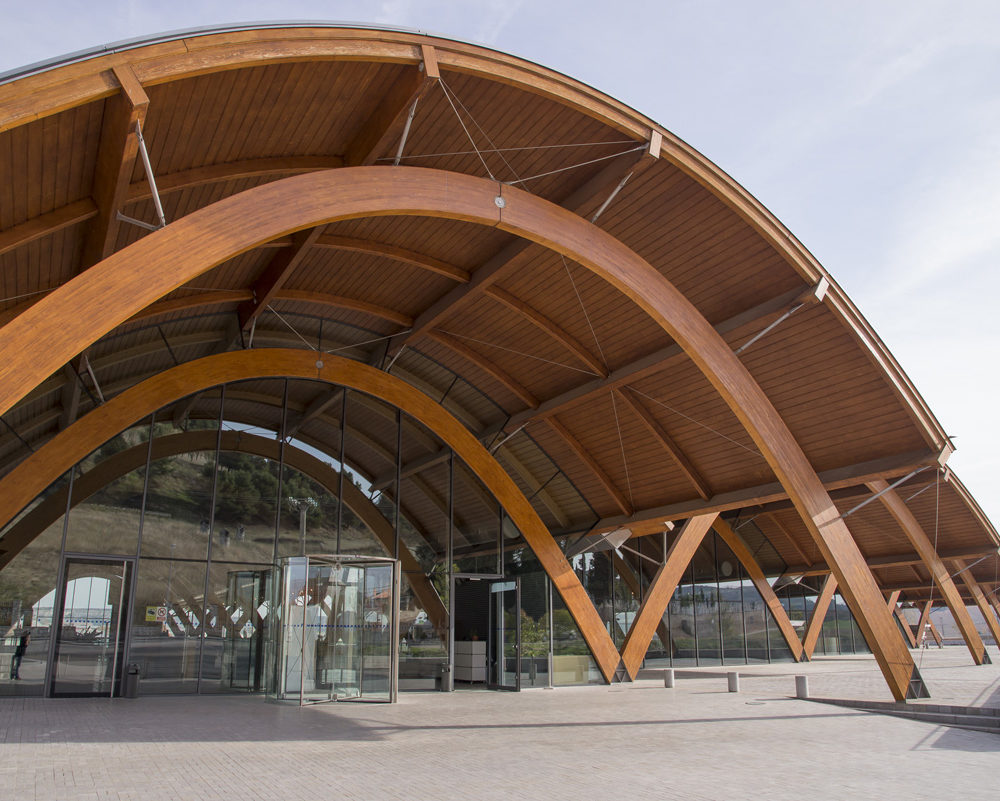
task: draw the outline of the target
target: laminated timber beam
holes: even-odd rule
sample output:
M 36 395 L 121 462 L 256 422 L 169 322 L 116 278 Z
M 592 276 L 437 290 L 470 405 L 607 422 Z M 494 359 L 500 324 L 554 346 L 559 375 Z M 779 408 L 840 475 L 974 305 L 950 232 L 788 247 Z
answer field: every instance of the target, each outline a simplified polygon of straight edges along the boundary
M 631 392 L 618 390 L 611 390 L 618 395 L 639 419 L 660 446 L 666 451 L 670 458 L 702 499 L 707 501 L 712 493 L 707 483 L 673 439 L 642 403 Z
M 920 610 L 920 614 L 915 635 L 917 642 L 917 647 L 923 647 L 925 641 L 928 633 L 928 623 L 930 619 L 930 613 L 933 607 L 933 601 L 929 600 L 921 604 Z
M 341 156 L 281 156 L 278 157 L 241 160 L 197 167 L 156 176 L 157 190 L 161 197 L 189 188 L 247 178 L 265 177 L 279 175 L 285 176 L 345 166 Z M 149 199 L 153 195 L 147 180 L 140 180 L 129 185 L 126 198 L 127 204 Z
M 98 215 L 98 207 L 91 198 L 84 198 L 0 232 L 0 256 L 11 251 L 64 229 L 89 220 Z
M 44 445 L 0 481 L 0 527 L 8 521 L 43 491 L 54 479 L 119 431 L 183 396 L 229 382 L 262 377 L 302 378 L 330 383 L 363 392 L 403 410 L 448 444 L 499 502 L 539 560 L 566 604 L 606 681 L 612 681 L 621 657 L 593 604 L 559 546 L 509 475 L 459 421 L 429 397 L 397 378 L 355 361 L 328 355 L 318 362 L 315 352 L 299 350 L 263 349 L 234 351 L 187 362 L 156 375 L 120 393 Z
M 832 572 L 897 701 L 926 693 L 911 655 L 893 631 L 895 624 L 881 599 L 879 589 L 851 534 L 798 443 L 765 394 L 729 346 L 685 296 L 648 262 L 603 230 L 567 210 L 524 191 L 481 178 L 418 168 L 352 168 L 299 175 L 247 190 L 199 210 L 113 254 L 53 292 L 0 329 L 0 415 L 74 355 L 155 300 L 237 254 L 292 232 L 344 219 L 391 214 L 435 216 L 492 226 L 544 245 L 583 266 L 629 298 L 684 349 L 740 421 L 794 503 L 816 545 Z M 609 637 L 602 624 L 599 632 L 584 631 L 602 671 L 607 666 Z M 553 581 L 575 607 L 578 579 L 565 579 L 566 565 L 550 563 Z M 545 529 L 535 511 L 510 482 L 532 523 Z M 583 630 L 599 616 L 590 604 Z M 82 304 L 96 311 L 91 315 L 74 314 Z M 546 530 L 545 535 L 563 563 L 565 559 Z M 483 448 L 463 426 L 462 434 Z M 548 550 L 538 555 L 544 565 L 549 558 Z
M 114 251 L 120 224 L 116 216 L 126 203 L 130 180 L 137 160 L 139 148 L 137 129 L 145 120 L 149 99 L 129 64 L 112 68 L 113 74 L 121 89 L 105 101 L 104 114 L 92 189 L 92 196 L 97 209 L 97 216 L 91 223 L 84 244 L 81 264 L 85 269 L 103 260 Z
M 806 660 L 811 660 L 825 621 L 826 615 L 838 584 L 833 574 L 828 574 L 824 581 L 819 594 L 814 604 L 806 629 L 802 644 L 803 655 Z
M 467 285 L 455 288 L 437 300 L 416 318 L 411 330 L 392 339 L 386 353 L 386 357 L 394 357 L 405 347 L 436 327 L 449 316 L 487 290 L 519 264 L 531 243 L 516 239 L 474 271 Z M 659 157 L 661 138 L 655 131 L 651 136 L 648 149 L 642 152 L 625 154 L 613 160 L 599 172 L 579 186 L 560 202 L 560 207 L 578 214 L 601 200 L 628 175 L 646 168 Z M 607 372 L 603 369 L 598 372 L 603 375 Z
M 626 584 L 636 600 L 641 602 L 643 595 L 640 578 L 646 570 L 642 558 L 632 553 L 628 553 L 627 557 L 623 558 L 613 549 L 610 553 L 614 569 Z M 655 632 L 666 649 L 671 650 L 671 638 L 669 630 L 662 616 L 657 623 Z
M 675 520 L 712 511 L 722 512 L 762 506 L 776 502 L 790 503 L 788 493 L 779 482 L 764 484 L 716 494 L 706 501 L 695 499 L 638 510 L 630 516 L 616 516 L 603 518 L 593 525 L 593 530 L 599 532 L 625 526 L 631 527 L 636 535 L 657 532 L 663 519 Z M 818 477 L 827 491 L 860 486 L 868 481 L 907 472 L 918 467 L 938 464 L 940 453 L 921 451 L 850 465 L 821 472 Z
M 956 587 L 948 569 L 936 551 L 932 542 L 898 493 L 890 488 L 887 482 L 881 479 L 868 483 L 868 488 L 879 497 L 880 502 L 895 520 L 921 559 L 946 603 L 976 664 L 982 664 L 988 660 L 986 648 Z
M 600 466 L 589 452 L 569 430 L 556 417 L 550 417 L 546 421 L 549 426 L 569 447 L 588 470 L 601 484 L 623 514 L 630 515 L 632 510 L 629 502 L 604 469 Z
M 982 589 L 964 560 L 955 560 L 951 563 L 955 566 L 955 571 L 959 573 L 974 602 L 982 614 L 990 631 L 996 645 L 1000 647 L 1000 621 L 995 611 L 991 607 Z
M 512 310 L 560 345 L 587 368 L 598 376 L 606 377 L 607 370 L 603 363 L 578 341 L 544 314 L 505 290 L 494 286 L 487 289 L 485 294 Z
M 240 329 L 244 330 L 251 325 L 274 298 L 294 271 L 301 263 L 322 232 L 322 227 L 318 226 L 311 229 L 297 232 L 293 235 L 291 246 L 281 250 L 273 256 L 254 282 L 251 290 L 252 298 L 240 304 L 237 311 Z
M 718 515 L 708 514 L 688 519 L 680 528 L 665 557 L 664 561 L 651 582 L 634 620 L 627 633 L 621 649 L 622 664 L 631 680 L 636 677 L 657 627 L 686 569 L 705 536 L 711 529 Z
M 754 557 L 753 553 L 741 536 L 724 519 L 719 518 L 712 526 L 719 536 L 727 545 L 746 570 L 748 575 L 776 623 L 795 661 L 802 661 L 803 653 L 803 645 L 784 607 L 767 581 L 766 576 Z
M 435 48 L 428 45 L 421 45 L 420 49 L 422 61 L 419 65 L 405 68 L 403 75 L 395 82 L 388 92 L 378 103 L 374 112 L 362 126 L 346 149 L 344 158 L 345 166 L 364 166 L 373 165 L 392 143 L 400 137 L 406 127 L 408 117 L 418 101 L 440 78 Z
M 892 611 L 898 622 L 902 633 L 905 639 L 911 648 L 917 647 L 917 640 L 911 627 L 902 611 L 901 607 L 898 604 L 893 606 Z

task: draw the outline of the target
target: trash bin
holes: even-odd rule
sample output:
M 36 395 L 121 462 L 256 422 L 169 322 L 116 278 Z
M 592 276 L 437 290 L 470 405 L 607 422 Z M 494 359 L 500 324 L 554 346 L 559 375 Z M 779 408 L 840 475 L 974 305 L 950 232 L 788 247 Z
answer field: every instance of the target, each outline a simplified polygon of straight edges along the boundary
M 443 663 L 439 665 L 438 673 L 435 677 L 435 689 L 442 692 L 449 692 L 449 680 L 450 668 L 448 664 Z
M 127 665 L 124 686 L 123 698 L 135 698 L 138 696 L 140 668 L 138 664 L 132 663 Z

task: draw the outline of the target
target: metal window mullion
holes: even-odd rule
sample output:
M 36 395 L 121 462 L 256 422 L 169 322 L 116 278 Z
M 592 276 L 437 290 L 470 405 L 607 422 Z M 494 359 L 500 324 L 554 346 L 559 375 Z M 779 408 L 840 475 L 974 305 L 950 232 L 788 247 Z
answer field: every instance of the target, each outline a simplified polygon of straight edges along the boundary
M 54 687 L 57 632 L 62 628 L 56 625 L 56 615 L 58 614 L 61 625 L 62 613 L 62 608 L 65 602 L 65 564 L 66 544 L 70 512 L 72 504 L 73 487 L 77 464 L 70 469 L 66 506 L 63 521 L 59 563 L 57 568 L 56 585 L 57 591 L 55 595 L 51 622 L 44 696 L 51 697 Z
M 448 603 L 449 613 L 448 672 L 448 691 L 454 691 L 454 670 L 455 650 L 454 646 L 455 634 L 455 599 L 454 556 L 454 450 L 449 450 L 448 460 L 447 525 L 447 539 L 446 548 L 449 595 Z
M 395 512 L 394 519 L 394 544 L 393 559 L 399 559 L 400 550 L 401 516 L 401 498 L 402 442 L 402 423 L 401 410 L 396 408 L 396 445 L 394 481 L 395 485 L 394 496 Z
M 277 567 L 279 555 L 281 509 L 283 489 L 283 481 L 285 466 L 285 441 L 287 428 L 288 394 L 288 383 L 287 378 L 284 383 L 280 427 L 278 441 L 279 458 L 274 530 L 273 545 L 273 565 Z
M 718 537 L 714 531 L 710 529 L 712 536 L 713 570 L 715 577 L 716 599 L 716 611 L 719 642 L 719 650 L 720 664 L 725 666 L 725 643 L 723 638 L 722 623 L 722 608 L 721 589 L 719 583 L 718 556 Z
M 143 488 L 141 499 L 140 512 L 136 550 L 129 590 L 128 604 L 127 609 L 131 612 L 134 608 L 138 579 L 138 569 L 141 550 L 150 477 L 153 439 L 155 420 L 155 411 L 150 417 Z M 131 645 L 131 620 L 129 616 L 126 620 L 125 633 L 122 652 L 124 661 L 127 666 Z
M 348 405 L 347 401 L 349 392 L 345 387 L 342 392 L 342 401 L 340 425 L 340 446 L 338 490 L 336 545 L 336 553 L 341 554 L 341 535 L 343 524 L 343 498 L 346 467 L 345 461 L 346 457 L 346 418 Z
M 198 660 L 198 675 L 196 689 L 196 694 L 201 694 L 205 643 L 207 636 L 207 618 L 208 602 L 214 533 L 215 513 L 217 500 L 216 496 L 217 490 L 222 431 L 222 422 L 224 418 L 225 390 L 225 385 L 221 385 L 220 390 L 217 436 L 214 458 L 212 484 L 209 515 L 208 540 L 202 608 L 201 631 Z

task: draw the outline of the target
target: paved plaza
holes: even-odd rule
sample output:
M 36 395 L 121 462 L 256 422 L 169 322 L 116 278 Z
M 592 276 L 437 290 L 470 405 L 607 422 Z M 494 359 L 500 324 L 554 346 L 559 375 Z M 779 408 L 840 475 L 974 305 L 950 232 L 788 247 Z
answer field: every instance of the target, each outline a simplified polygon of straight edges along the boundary
M 819 659 L 808 665 L 742 666 L 740 694 L 727 693 L 725 669 L 679 671 L 676 689 L 664 689 L 659 673 L 629 685 L 541 689 L 512 694 L 481 691 L 404 694 L 397 705 L 335 704 L 299 708 L 252 697 L 215 696 L 145 697 L 134 700 L 0 699 L 0 797 L 7 799 L 133 799 L 137 801 L 235 799 L 435 799 L 836 799 L 997 798 L 1000 735 L 913 721 L 794 699 L 794 674 L 808 674 L 813 695 L 887 701 L 888 694 L 871 657 Z M 963 648 L 949 648 L 916 655 L 937 703 L 1000 707 L 1000 653 L 990 648 L 994 664 L 975 668 Z

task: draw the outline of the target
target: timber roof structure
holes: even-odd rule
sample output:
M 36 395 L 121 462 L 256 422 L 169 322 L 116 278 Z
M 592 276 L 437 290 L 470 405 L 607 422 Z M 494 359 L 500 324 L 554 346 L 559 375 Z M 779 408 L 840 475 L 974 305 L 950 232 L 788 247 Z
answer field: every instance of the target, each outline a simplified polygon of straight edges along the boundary
M 830 495 L 882 589 L 917 601 L 933 594 L 931 574 L 903 528 L 916 522 L 954 573 L 964 567 L 984 589 L 996 592 L 997 533 L 955 476 L 941 471 L 953 447 L 913 385 L 844 292 L 788 230 L 731 178 L 662 126 L 590 87 L 546 68 L 485 48 L 417 33 L 317 25 L 195 32 L 116 46 L 8 76 L 0 85 L 0 328 L 5 357 L 27 348 L 23 325 L 109 259 L 195 219 L 225 201 L 242 210 L 267 187 L 292 186 L 281 205 L 296 205 L 309 180 L 340 173 L 359 193 L 374 174 L 413 183 L 438 179 L 458 196 L 474 181 L 491 185 L 501 223 L 522 198 L 589 222 L 652 266 L 710 324 L 764 394 Z M 718 511 L 746 536 L 774 546 L 766 571 L 795 578 L 831 571 L 786 482 L 696 353 L 656 321 L 642 301 L 539 235 L 532 239 L 476 214 L 396 203 L 244 244 L 90 335 L 31 343 L 59 362 L 15 386 L 8 371 L 0 446 L 0 477 L 104 402 L 176 366 L 239 349 L 290 348 L 333 354 L 377 367 L 433 398 L 489 448 L 556 539 L 626 529 L 635 537 L 662 531 L 663 523 Z M 299 411 L 295 436 L 323 448 L 339 423 L 325 388 L 298 381 L 287 403 Z M 252 426 L 280 427 L 280 384 L 263 376 L 234 390 L 226 416 Z M 392 468 L 378 413 L 352 418 L 358 437 L 350 466 L 377 486 Z M 402 468 L 434 483 L 437 453 L 413 443 Z M 94 320 L 120 297 L 78 293 L 72 319 Z M 182 420 L 205 414 L 197 394 L 174 403 L 168 414 Z M 242 211 L 224 225 L 234 230 L 265 225 Z M 912 520 L 893 515 L 887 497 L 901 498 Z M 388 192 L 372 178 L 372 197 Z M 893 489 L 859 509 L 888 483 Z

